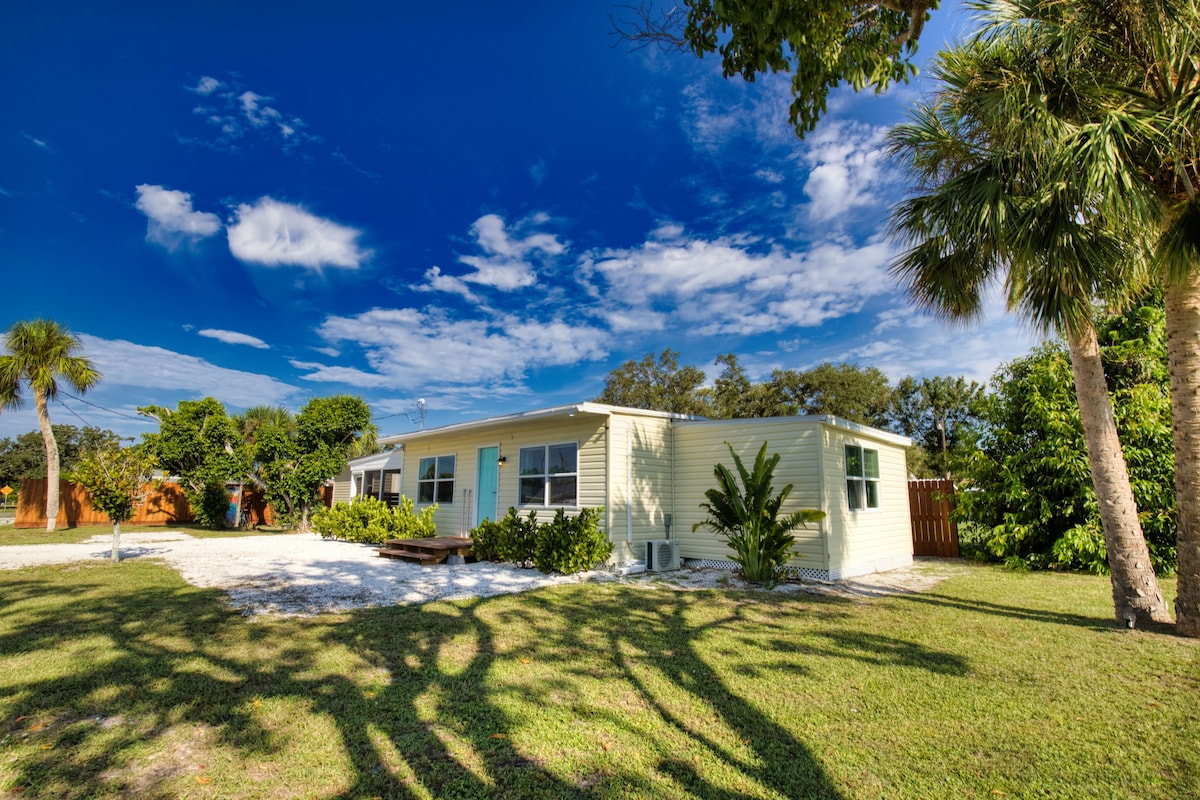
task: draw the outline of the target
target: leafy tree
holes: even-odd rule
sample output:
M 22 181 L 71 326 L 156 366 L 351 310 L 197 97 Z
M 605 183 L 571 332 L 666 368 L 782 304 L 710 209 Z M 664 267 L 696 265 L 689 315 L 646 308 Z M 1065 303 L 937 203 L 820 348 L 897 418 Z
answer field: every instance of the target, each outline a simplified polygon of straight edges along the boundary
M 775 371 L 772 379 L 785 401 L 794 405 L 800 414 L 837 416 L 855 422 L 881 428 L 887 427 L 892 390 L 886 375 L 875 367 L 864 368 L 854 364 L 826 362 L 810 370 L 799 372 L 788 370 Z
M 46 530 L 51 533 L 56 529 L 59 501 L 60 462 L 58 448 L 49 417 L 48 402 L 58 398 L 60 382 L 64 382 L 79 393 L 84 393 L 98 382 L 101 376 L 89 359 L 79 354 L 82 346 L 77 338 L 51 319 L 16 322 L 6 333 L 4 343 L 6 352 L 0 356 L 0 408 L 15 409 L 23 403 L 22 386 L 26 385 L 33 391 L 36 412 L 44 445 L 47 471 Z
M 725 367 L 716 379 L 712 388 L 700 390 L 700 395 L 705 399 L 709 409 L 708 415 L 717 418 L 729 419 L 736 418 L 755 418 L 788 415 L 789 408 L 775 384 L 767 382 L 752 383 L 734 353 L 718 355 L 715 363 Z
M 112 560 L 119 562 L 120 525 L 131 518 L 145 499 L 152 485 L 152 474 L 156 464 L 154 456 L 142 447 L 110 447 L 89 452 L 80 461 L 69 477 L 86 490 L 93 506 L 107 515 L 113 527 Z
M 948 477 L 950 473 L 950 455 L 969 448 L 974 442 L 974 432 L 978 422 L 976 411 L 986 388 L 963 377 L 940 376 L 918 380 L 908 375 L 897 383 L 893 390 L 891 401 L 892 428 L 915 441 L 922 449 L 928 460 L 939 465 L 941 474 Z
M 1027 567 L 1085 569 L 1095 572 L 1110 571 L 1097 496 L 1091 484 L 1086 446 L 1068 353 L 1058 343 L 1048 343 L 999 370 L 993 381 L 995 391 L 980 406 L 986 426 L 979 450 L 966 458 L 958 480 L 969 489 L 957 494 L 957 516 L 982 526 L 981 544 L 989 556 Z M 1169 406 L 1165 380 L 1165 349 L 1153 339 L 1162 336 L 1161 309 L 1138 309 L 1107 322 L 1101 330 L 1105 360 L 1127 360 L 1137 350 L 1137 358 L 1162 362 L 1162 374 L 1132 370 L 1118 376 L 1112 387 L 1118 429 L 1127 457 L 1130 478 L 1154 568 L 1169 573 L 1175 562 Z
M 208 397 L 198 401 L 180 401 L 176 410 L 155 406 L 138 408 L 140 413 L 158 420 L 160 427 L 157 433 L 143 435 L 146 450 L 155 455 L 161 468 L 170 474 L 178 476 L 196 522 L 214 529 L 222 526 L 228 503 L 225 483 L 240 480 L 249 472 L 245 451 L 239 447 L 240 438 L 234 420 L 227 416 L 224 406 L 214 398 Z
M 974 319 L 982 307 L 985 287 L 1003 278 L 1009 304 L 1042 330 L 1058 330 L 1066 338 L 1087 445 L 1089 471 L 1097 496 L 1110 566 L 1115 618 L 1122 624 L 1169 620 L 1141 528 L 1105 382 L 1093 318 L 1095 298 L 1122 303 L 1132 288 L 1144 286 L 1145 263 L 1132 240 L 1113 227 L 1103 192 L 1086 171 L 1079 151 L 1093 143 L 1064 129 L 1059 112 L 1073 117 L 1077 99 L 1060 80 L 1071 57 L 1020 26 L 1008 26 L 1003 18 L 989 17 L 981 35 L 940 55 L 932 70 L 941 86 L 932 99 L 917 106 L 910 122 L 892 130 L 891 145 L 917 183 L 917 191 L 897 207 L 893 225 L 907 247 L 892 269 L 919 304 L 956 321 Z M 1003 0 L 988 7 L 994 11 L 1008 4 Z
M 792 73 L 793 102 L 788 116 L 799 137 L 812 129 L 825 111 L 828 91 L 847 81 L 858 91 L 869 86 L 880 92 L 894 82 L 905 81 L 917 71 L 912 59 L 929 11 L 937 8 L 937 0 L 886 0 L 876 3 L 817 0 L 682 0 L 660 15 L 649 2 L 637 7 L 627 6 L 611 20 L 618 36 L 637 45 L 656 44 L 667 49 L 688 50 L 700 57 L 719 52 L 725 78 L 739 75 L 749 83 L 768 73 Z
M 705 380 L 705 372 L 695 366 L 678 366 L 678 352 L 665 348 L 656 360 L 653 353 L 647 355 L 640 361 L 628 360 L 609 373 L 605 380 L 605 388 L 597 400 L 612 405 L 687 414 L 703 414 L 705 410 L 704 402 L 697 393 Z
M 31 431 L 20 435 L 15 439 L 0 439 L 0 485 L 18 486 L 20 479 L 45 478 L 47 470 L 44 443 L 39 431 Z M 52 431 L 59 450 L 60 460 L 60 473 L 65 474 L 71 472 L 84 454 L 100 449 L 118 447 L 122 438 L 110 430 L 87 426 L 81 429 L 71 425 L 52 424 Z
M 793 487 L 790 483 L 775 495 L 772 484 L 774 471 L 780 459 L 779 453 L 767 458 L 768 443 L 764 442 L 757 455 L 752 469 L 748 471 L 732 446 L 726 443 L 738 473 L 738 478 L 724 465 L 719 463 L 713 468 L 718 487 L 704 492 L 708 502 L 699 504 L 707 513 L 707 519 L 693 526 L 693 531 L 706 527 L 725 537 L 745 578 L 754 583 L 773 583 L 779 568 L 790 559 L 795 537 L 792 531 L 804 524 L 824 519 L 824 512 L 813 509 L 800 509 L 780 518 L 779 514 Z
M 253 458 L 268 501 L 287 522 L 307 532 L 311 513 L 321 500 L 321 490 L 326 481 L 345 468 L 349 453 L 357 436 L 370 424 L 370 409 L 360 398 L 343 395 L 309 400 L 290 424 L 271 424 L 258 429 Z

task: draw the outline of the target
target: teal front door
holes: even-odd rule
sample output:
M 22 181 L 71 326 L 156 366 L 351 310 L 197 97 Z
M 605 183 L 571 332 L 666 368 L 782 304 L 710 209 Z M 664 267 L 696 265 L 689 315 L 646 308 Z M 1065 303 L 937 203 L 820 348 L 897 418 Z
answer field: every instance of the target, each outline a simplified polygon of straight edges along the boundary
M 498 466 L 499 447 L 487 447 L 478 449 L 477 483 L 475 525 L 477 525 L 485 519 L 497 520 Z

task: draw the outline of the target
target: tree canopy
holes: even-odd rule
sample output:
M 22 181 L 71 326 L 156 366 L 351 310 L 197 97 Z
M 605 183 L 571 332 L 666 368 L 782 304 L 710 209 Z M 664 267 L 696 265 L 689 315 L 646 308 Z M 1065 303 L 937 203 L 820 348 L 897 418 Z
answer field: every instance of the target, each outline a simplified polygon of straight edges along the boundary
M 616 35 L 636 46 L 652 45 L 691 52 L 698 57 L 719 53 L 724 77 L 740 76 L 749 82 L 771 73 L 791 73 L 793 98 L 788 117 L 799 137 L 811 131 L 824 113 L 829 92 L 845 81 L 859 91 L 869 86 L 878 92 L 917 73 L 912 59 L 929 12 L 937 8 L 938 0 L 884 0 L 880 2 L 848 2 L 844 0 L 682 0 L 661 12 L 650 1 L 638 6 L 626 5 L 610 16 Z

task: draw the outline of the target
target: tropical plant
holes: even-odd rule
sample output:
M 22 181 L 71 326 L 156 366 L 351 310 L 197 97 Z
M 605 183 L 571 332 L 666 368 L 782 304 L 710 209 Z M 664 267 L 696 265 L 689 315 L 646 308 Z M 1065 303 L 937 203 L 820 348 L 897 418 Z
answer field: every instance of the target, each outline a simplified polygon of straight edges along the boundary
M 500 520 L 486 519 L 470 532 L 473 554 L 480 560 L 515 563 L 521 565 L 531 565 L 536 548 L 539 527 L 535 510 L 529 510 L 527 517 L 521 517 L 514 507 L 510 507 L 505 517 Z
M 397 506 L 392 507 L 375 497 L 361 497 L 350 503 L 339 502 L 328 508 L 322 508 L 314 513 L 311 520 L 313 529 L 326 539 L 336 539 L 354 543 L 381 544 L 390 539 L 433 537 L 436 533 L 434 515 L 437 509 L 437 504 L 423 507 L 417 514 L 412 500 L 402 494 Z
M 781 457 L 778 453 L 767 458 L 768 443 L 764 442 L 758 452 L 752 469 L 748 471 L 731 445 L 726 443 L 738 473 L 737 477 L 720 462 L 713 468 L 718 487 L 704 492 L 708 502 L 699 504 L 707 513 L 707 519 L 692 526 L 694 531 L 704 526 L 723 536 L 734 552 L 734 561 L 740 566 L 744 577 L 751 582 L 770 584 L 776 580 L 778 570 L 791 559 L 795 537 L 792 532 L 803 525 L 823 519 L 826 513 L 815 509 L 801 509 L 779 516 L 793 486 L 789 484 L 775 494 L 772 486 L 774 471 Z
M 1129 628 L 1144 620 L 1169 621 L 1169 615 L 1150 561 L 1111 408 L 1093 320 L 1095 299 L 1120 303 L 1147 284 L 1149 272 L 1136 238 L 1117 228 L 1104 190 L 1118 190 L 1085 171 L 1096 132 L 1063 125 L 1074 113 L 1075 96 L 1061 80 L 1072 68 L 1069 58 L 1031 27 L 1007 25 L 1005 19 L 987 18 L 992 24 L 969 42 L 940 54 L 932 70 L 941 87 L 932 99 L 917 106 L 909 123 L 896 127 L 890 135 L 892 153 L 901 159 L 916 182 L 917 192 L 897 207 L 892 225 L 906 248 L 892 268 L 917 303 L 949 319 L 969 320 L 979 315 L 987 286 L 1003 279 L 1009 305 L 1042 330 L 1056 329 L 1066 337 L 1110 566 L 1115 619 Z M 987 8 L 1009 7 L 1005 0 L 997 0 Z
M 551 522 L 539 524 L 533 509 L 523 518 L 511 506 L 506 516 L 499 521 L 485 520 L 471 531 L 473 555 L 481 560 L 515 563 L 524 566 L 531 565 L 545 573 L 571 574 L 591 569 L 604 562 L 612 553 L 613 545 L 599 526 L 604 509 L 593 507 L 584 508 L 576 515 L 569 516 L 560 508 Z
M 194 519 L 200 524 L 213 529 L 223 527 L 229 500 L 225 486 L 228 481 L 240 481 L 249 471 L 244 451 L 238 447 L 240 439 L 234 420 L 227 416 L 224 406 L 216 398 L 208 397 L 198 401 L 180 401 L 175 410 L 156 406 L 139 407 L 138 412 L 159 421 L 158 433 L 143 434 L 143 442 L 148 451 L 155 455 L 161 468 L 169 474 L 178 476 Z
M 350 450 L 357 436 L 370 422 L 370 409 L 361 398 L 343 395 L 309 400 L 294 418 L 287 416 L 264 425 L 256 431 L 250 460 L 267 500 L 286 523 L 307 532 L 312 511 L 321 505 L 321 491 L 327 480 L 345 468 Z
M 5 354 L 0 355 L 0 409 L 17 409 L 22 403 L 22 384 L 28 385 L 33 392 L 36 412 L 45 450 L 47 483 L 46 500 L 46 531 L 55 532 L 59 507 L 60 460 L 58 448 L 49 416 L 48 401 L 58 399 L 61 381 L 82 395 L 102 378 L 90 360 L 79 354 L 81 347 L 79 339 L 57 323 L 47 319 L 16 322 L 6 333 L 4 341 Z
M 559 507 L 553 520 L 538 527 L 532 561 L 536 569 L 544 573 L 572 574 L 591 569 L 604 562 L 611 554 L 614 547 L 599 526 L 602 515 L 602 508 L 582 508 L 577 515 L 569 516 Z
M 154 456 L 143 448 L 135 447 L 111 447 L 90 452 L 83 457 L 68 478 L 86 490 L 92 506 L 106 514 L 113 527 L 111 560 L 119 562 L 120 525 L 131 518 L 137 509 L 145 500 L 153 485 Z

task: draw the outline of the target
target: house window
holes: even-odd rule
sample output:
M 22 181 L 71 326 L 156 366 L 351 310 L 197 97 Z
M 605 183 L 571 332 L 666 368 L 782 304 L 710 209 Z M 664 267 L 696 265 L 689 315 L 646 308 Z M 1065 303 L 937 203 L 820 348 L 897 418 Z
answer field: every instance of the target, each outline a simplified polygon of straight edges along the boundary
M 575 443 L 521 448 L 519 452 L 519 501 L 521 505 L 576 506 L 578 497 L 578 447 Z
M 845 445 L 845 460 L 848 503 L 851 511 L 879 507 L 879 463 L 877 450 L 864 448 L 858 445 Z
M 453 454 L 420 459 L 418 473 L 418 502 L 425 503 L 437 502 L 441 504 L 453 503 L 454 493 L 455 464 L 456 458 Z

